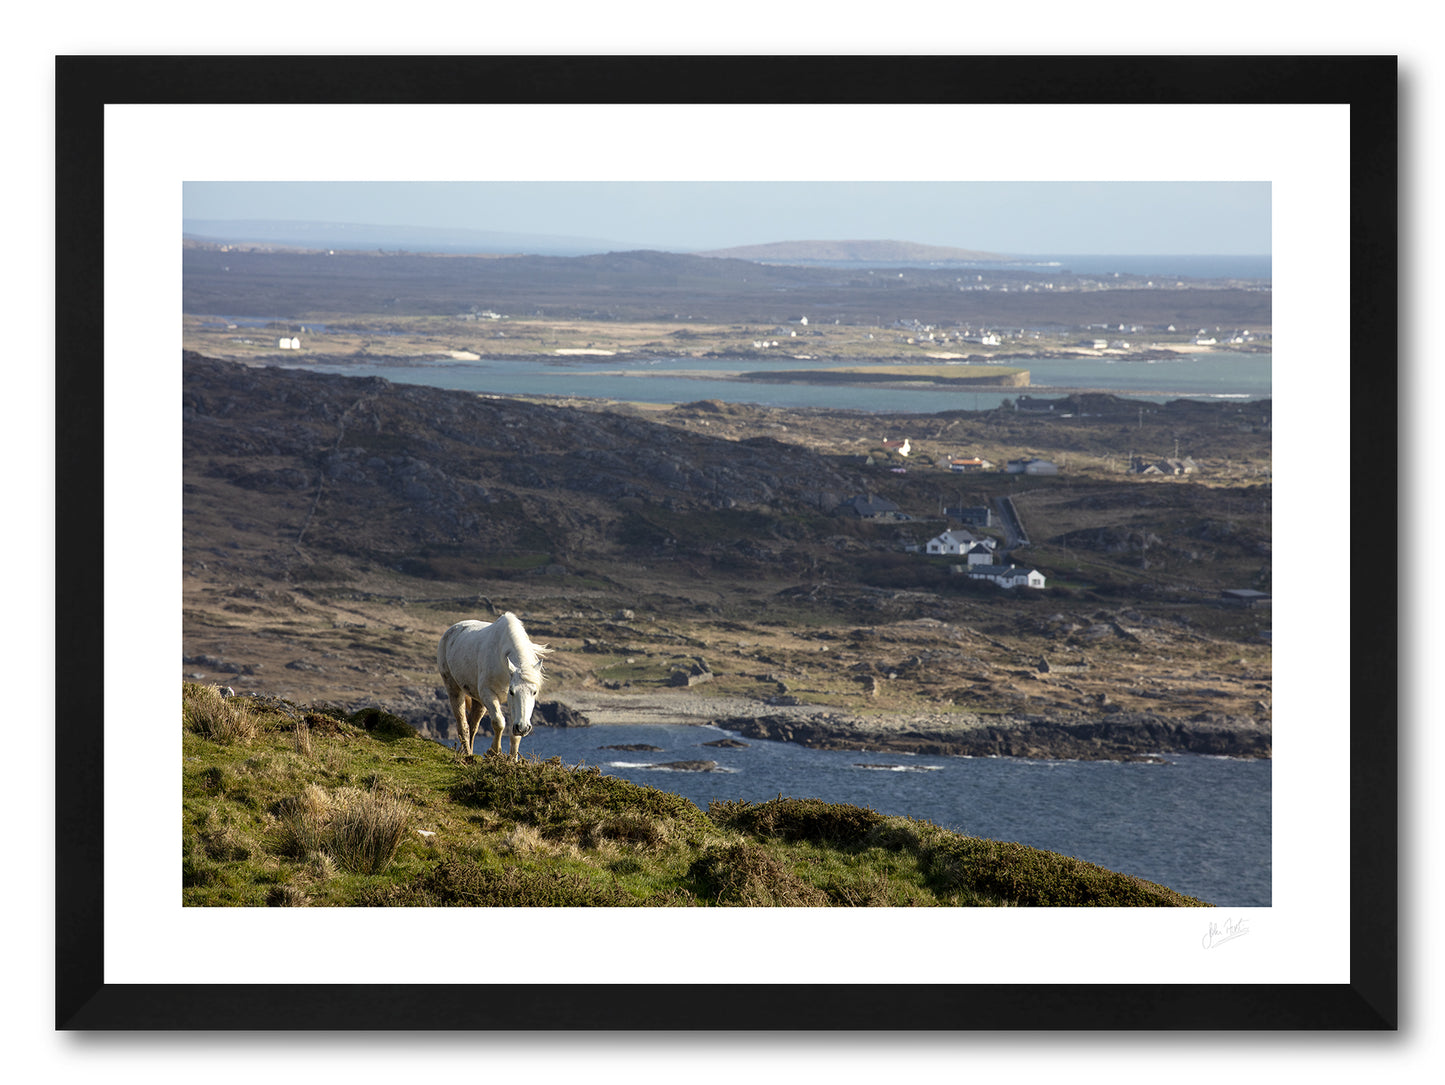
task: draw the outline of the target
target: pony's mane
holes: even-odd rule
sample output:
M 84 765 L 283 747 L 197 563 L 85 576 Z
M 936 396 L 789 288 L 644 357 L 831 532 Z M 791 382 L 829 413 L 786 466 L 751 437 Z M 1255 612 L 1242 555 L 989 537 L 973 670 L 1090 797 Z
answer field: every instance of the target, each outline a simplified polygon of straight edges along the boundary
M 545 659 L 553 650 L 547 646 L 532 642 L 516 615 L 508 611 L 499 618 L 497 624 L 505 628 L 508 635 L 506 639 L 512 646 L 511 655 L 521 677 L 530 684 L 539 687 L 545 676 L 543 666 Z

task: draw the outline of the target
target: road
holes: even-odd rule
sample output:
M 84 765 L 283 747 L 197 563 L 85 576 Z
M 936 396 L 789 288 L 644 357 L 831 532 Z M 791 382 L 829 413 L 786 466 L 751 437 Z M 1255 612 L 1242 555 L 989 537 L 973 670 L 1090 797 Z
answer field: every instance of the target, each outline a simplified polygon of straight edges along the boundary
M 1005 531 L 1005 539 L 996 559 L 1002 565 L 1009 561 L 1012 551 L 1019 546 L 1029 545 L 1030 541 L 1023 527 L 1012 498 L 1007 495 L 993 498 Z

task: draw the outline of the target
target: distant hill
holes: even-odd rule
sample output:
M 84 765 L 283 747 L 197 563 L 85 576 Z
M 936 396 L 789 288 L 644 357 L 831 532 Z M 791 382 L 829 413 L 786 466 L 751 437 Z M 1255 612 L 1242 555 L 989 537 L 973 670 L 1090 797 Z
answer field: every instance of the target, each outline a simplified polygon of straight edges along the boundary
M 1128 279 L 1106 296 L 1085 289 L 1024 290 L 1041 279 L 1040 272 L 1001 264 L 975 264 L 987 272 L 992 289 L 961 293 L 956 264 L 882 263 L 894 275 L 868 275 L 865 266 L 764 262 L 642 250 L 579 255 L 450 256 L 379 246 L 293 251 L 288 246 L 236 246 L 228 252 L 215 245 L 182 245 L 182 312 L 277 319 L 321 319 L 313 314 L 456 315 L 474 306 L 516 316 L 598 320 L 781 324 L 807 313 L 811 320 L 876 325 L 900 319 L 948 326 L 963 320 L 991 326 L 1084 325 L 1100 321 L 1157 326 L 1255 328 L 1271 323 L 1271 293 L 1238 289 L 1128 289 Z M 1046 278 L 1065 287 L 1078 279 L 1057 269 Z
M 814 241 L 788 241 L 736 247 L 700 252 L 695 255 L 767 262 L 856 262 L 879 263 L 958 262 L 1009 262 L 1012 258 L 1004 255 L 974 250 L 890 240 L 846 240 Z

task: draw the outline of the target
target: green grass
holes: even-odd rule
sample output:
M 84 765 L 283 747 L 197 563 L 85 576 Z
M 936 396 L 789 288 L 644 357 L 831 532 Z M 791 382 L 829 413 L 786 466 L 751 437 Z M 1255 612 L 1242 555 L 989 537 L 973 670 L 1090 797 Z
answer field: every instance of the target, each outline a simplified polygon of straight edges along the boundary
M 372 708 L 352 714 L 324 706 L 304 707 L 276 700 L 222 697 L 217 687 L 183 683 L 181 893 L 187 906 L 538 906 L 864 907 L 1061 905 L 1200 906 L 1204 903 L 1138 879 L 1035 848 L 955 834 L 927 822 L 814 799 L 713 802 L 706 812 L 680 796 L 603 775 L 597 767 L 485 756 L 468 759 L 419 736 L 400 718 Z

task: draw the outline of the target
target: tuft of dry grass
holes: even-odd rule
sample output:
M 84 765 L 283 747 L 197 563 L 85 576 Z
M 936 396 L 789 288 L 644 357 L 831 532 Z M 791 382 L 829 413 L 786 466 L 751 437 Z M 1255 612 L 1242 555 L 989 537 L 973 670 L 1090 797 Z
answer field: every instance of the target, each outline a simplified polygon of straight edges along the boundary
M 308 784 L 304 790 L 281 801 L 275 811 L 279 824 L 276 845 L 279 853 L 299 857 L 306 857 L 327 851 L 327 831 L 332 811 L 331 799 L 325 789 L 315 784 Z
M 509 853 L 519 855 L 529 855 L 543 848 L 543 840 L 540 832 L 535 826 L 524 824 L 518 824 L 501 841 L 501 848 Z
M 279 825 L 276 844 L 281 853 L 307 859 L 321 871 L 332 863 L 352 873 L 371 874 L 383 872 L 391 863 L 412 822 L 412 810 L 405 801 L 385 791 L 344 787 L 331 792 L 311 783 L 299 793 L 280 802 L 275 811 Z
M 308 759 L 312 758 L 314 754 L 311 738 L 310 727 L 304 719 L 296 719 L 293 736 L 293 747 L 298 754 Z
M 346 869 L 356 873 L 375 874 L 387 869 L 411 826 L 411 809 L 403 799 L 381 790 L 362 791 L 346 788 L 337 793 L 342 807 L 332 819 L 331 832 L 332 847 L 339 863 Z
M 185 682 L 183 686 L 183 724 L 186 729 L 218 743 L 227 745 L 248 743 L 255 738 L 260 728 L 259 720 L 247 701 L 224 697 L 219 686 Z

